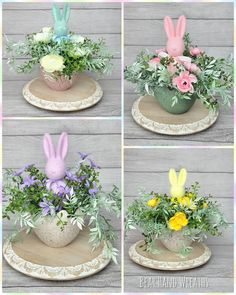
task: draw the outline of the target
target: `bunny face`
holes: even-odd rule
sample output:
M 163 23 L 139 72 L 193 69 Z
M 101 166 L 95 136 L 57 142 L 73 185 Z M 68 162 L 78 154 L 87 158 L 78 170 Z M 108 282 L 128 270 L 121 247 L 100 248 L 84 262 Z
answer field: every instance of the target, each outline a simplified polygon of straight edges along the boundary
M 182 56 L 184 51 L 184 43 L 182 38 L 177 37 L 173 37 L 173 38 L 168 40 L 167 42 L 166 49 L 169 55 L 173 57 L 180 56 Z
M 70 13 L 70 9 L 68 5 L 67 3 L 64 7 L 62 13 L 57 5 L 53 5 L 52 12 L 53 10 L 54 24 L 54 30 L 55 34 L 57 37 L 66 36 L 68 33 L 68 24 Z
M 55 157 L 55 158 L 48 159 L 48 160 L 45 167 L 45 172 L 48 178 L 54 180 L 58 180 L 62 179 L 65 175 L 65 165 L 63 161 L 59 158 Z
M 175 28 L 172 19 L 168 16 L 165 17 L 164 21 L 164 25 L 165 29 L 168 39 L 166 47 L 168 54 L 174 57 L 183 55 L 184 49 L 185 48 L 184 43 L 183 37 L 184 37 L 186 25 L 186 19 L 183 15 L 179 17 L 177 24 L 176 29 Z
M 185 184 L 187 176 L 187 172 L 186 169 L 182 168 L 180 171 L 179 176 L 178 178 L 176 172 L 174 169 L 170 169 L 169 172 L 169 180 L 171 185 L 170 192 L 171 197 L 175 198 L 179 198 L 184 196 L 185 194 Z
M 58 145 L 56 151 L 54 148 L 50 134 L 45 134 L 44 137 L 43 145 L 45 154 L 47 158 L 47 164 L 46 162 L 45 172 L 48 178 L 52 180 L 58 180 L 62 179 L 65 175 L 65 165 L 64 160 L 67 154 L 68 148 L 68 137 L 66 133 L 62 133 L 60 137 Z

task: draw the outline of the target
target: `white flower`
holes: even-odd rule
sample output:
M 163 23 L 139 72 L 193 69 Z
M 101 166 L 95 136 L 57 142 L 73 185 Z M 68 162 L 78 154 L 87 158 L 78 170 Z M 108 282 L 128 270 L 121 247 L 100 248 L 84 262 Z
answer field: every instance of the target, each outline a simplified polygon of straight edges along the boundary
M 46 72 L 51 73 L 56 72 L 54 71 L 59 71 L 61 72 L 64 68 L 64 58 L 62 56 L 53 54 L 50 54 L 45 56 L 40 60 L 40 64 Z
M 162 58 L 169 57 L 169 56 L 170 55 L 165 52 L 160 52 L 159 51 L 158 56 Z
M 79 35 L 72 35 L 71 38 L 71 40 L 75 42 L 76 43 L 84 43 L 85 38 L 83 36 Z
M 85 51 L 79 48 L 77 49 L 76 50 L 76 54 L 79 56 L 83 56 L 87 53 Z
M 43 27 L 42 30 L 43 33 L 52 33 L 53 31 L 52 27 Z
M 43 42 L 47 43 L 51 40 L 52 34 L 50 33 L 45 33 L 41 32 L 43 33 L 36 33 L 33 37 L 34 41 L 37 42 Z

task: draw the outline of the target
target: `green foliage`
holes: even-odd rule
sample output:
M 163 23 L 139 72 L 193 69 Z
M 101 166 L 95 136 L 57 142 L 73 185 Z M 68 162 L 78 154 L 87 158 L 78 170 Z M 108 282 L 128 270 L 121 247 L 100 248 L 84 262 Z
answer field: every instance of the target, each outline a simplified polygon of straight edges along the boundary
M 130 204 L 126 212 L 125 229 L 128 231 L 136 228 L 142 232 L 147 246 L 147 250 L 152 252 L 156 249 L 153 244 L 155 239 L 170 236 L 173 231 L 169 226 L 169 221 L 177 212 L 181 212 L 185 214 L 189 224 L 181 229 L 185 235 L 196 241 L 201 241 L 209 234 L 215 236 L 220 236 L 222 233 L 221 229 L 228 225 L 223 216 L 216 201 L 213 201 L 211 196 L 202 196 L 199 192 L 200 184 L 196 182 L 189 188 L 185 188 L 185 196 L 182 198 L 172 198 L 165 194 L 161 194 L 153 192 L 146 194 L 145 192 L 141 192 L 140 196 Z M 155 200 L 157 201 L 155 206 L 150 206 L 149 200 Z M 183 253 L 189 253 L 190 249 L 183 249 Z
M 207 108 L 215 110 L 218 108 L 219 104 L 230 106 L 232 98 L 233 78 L 233 62 L 231 56 L 227 59 L 221 58 L 216 58 L 209 56 L 203 52 L 197 56 L 191 56 L 190 51 L 191 41 L 188 33 L 184 37 L 185 45 L 184 56 L 191 58 L 191 64 L 196 68 L 199 68 L 191 73 L 197 78 L 197 82 L 192 84 L 194 88 L 194 92 L 197 96 Z M 179 99 L 190 99 L 193 94 L 191 91 L 185 92 L 181 92 L 176 85 L 173 85 L 173 79 L 179 76 L 182 72 L 190 71 L 184 63 L 177 60 L 167 54 L 163 55 L 155 54 L 151 53 L 146 50 L 139 53 L 136 58 L 135 62 L 131 65 L 126 67 L 124 73 L 125 79 L 135 84 L 135 88 L 136 92 L 142 95 L 154 95 L 155 89 L 160 87 L 167 88 L 170 90 L 176 90 L 176 94 L 173 98 L 173 106 L 177 103 Z M 177 69 L 174 73 L 169 70 L 168 66 L 173 66 Z M 160 57 L 160 61 L 155 63 L 150 62 L 152 59 Z
M 11 219 L 14 214 L 15 223 L 22 227 L 26 228 L 28 232 L 34 227 L 39 217 L 48 216 L 56 217 L 58 219 L 57 224 L 62 231 L 68 222 L 75 224 L 81 229 L 87 224 L 90 229 L 90 241 L 94 249 L 98 247 L 101 243 L 104 243 L 107 255 L 116 261 L 117 251 L 113 246 L 113 241 L 117 238 L 116 233 L 111 223 L 110 219 L 104 216 L 104 210 L 110 214 L 114 214 L 119 218 L 121 207 L 121 201 L 120 190 L 115 185 L 110 193 L 105 193 L 102 189 L 99 179 L 99 175 L 98 166 L 93 162 L 85 160 L 80 161 L 75 169 L 69 170 L 67 174 L 64 178 L 65 187 L 62 193 L 56 193 L 47 187 L 47 176 L 33 165 L 28 165 L 20 171 L 6 170 L 3 193 L 4 198 L 8 201 L 3 213 L 3 218 Z M 26 184 L 29 177 L 32 182 L 28 187 Z M 41 203 L 48 205 L 46 213 L 44 208 Z M 90 190 L 95 188 L 95 192 Z M 66 220 L 64 213 L 66 210 Z
M 111 65 L 110 61 L 112 57 L 107 48 L 104 39 L 100 39 L 95 42 L 88 38 L 85 38 L 83 42 L 78 43 L 70 39 L 60 40 L 60 42 L 52 38 L 47 42 L 40 41 L 36 42 L 34 39 L 35 33 L 26 36 L 25 41 L 21 41 L 16 43 L 8 40 L 7 39 L 6 50 L 9 55 L 8 64 L 12 70 L 14 70 L 18 73 L 29 73 L 33 70 L 34 66 L 40 63 L 41 58 L 49 54 L 55 54 L 63 57 L 65 66 L 62 73 L 64 75 L 70 77 L 74 74 L 86 71 L 97 72 L 103 74 L 108 74 L 111 70 Z M 28 61 L 18 64 L 16 59 L 20 57 L 26 57 Z M 72 32 L 69 36 L 73 36 Z

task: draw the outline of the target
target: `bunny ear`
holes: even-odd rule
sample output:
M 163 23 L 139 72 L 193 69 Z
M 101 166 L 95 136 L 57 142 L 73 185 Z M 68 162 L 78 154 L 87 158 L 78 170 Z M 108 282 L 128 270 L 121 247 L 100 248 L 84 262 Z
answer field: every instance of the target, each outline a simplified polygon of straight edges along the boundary
M 178 185 L 184 186 L 185 182 L 186 182 L 187 174 L 187 170 L 184 168 L 183 167 L 180 171 L 178 179 Z
M 164 19 L 164 26 L 167 36 L 169 39 L 175 36 L 175 32 L 174 25 L 172 19 L 168 16 L 167 15 Z
M 57 151 L 56 155 L 61 158 L 64 159 L 65 159 L 66 155 L 67 155 L 68 147 L 68 137 L 67 133 L 63 132 L 60 137 L 59 142 L 57 147 Z
M 46 133 L 44 134 L 43 145 L 45 154 L 48 159 L 52 157 L 55 157 L 55 152 L 52 140 L 50 134 Z
M 186 17 L 183 15 L 179 17 L 176 28 L 176 36 L 183 38 L 185 33 L 186 25 Z
M 52 10 L 53 16 L 55 21 L 59 20 L 59 12 L 58 14 L 59 11 L 58 6 L 54 4 L 52 8 Z
M 177 177 L 175 169 L 170 169 L 169 172 L 169 181 L 171 185 L 177 185 Z
M 63 17 L 66 22 L 68 22 L 70 15 L 70 8 L 68 4 L 67 3 L 64 7 L 63 12 Z

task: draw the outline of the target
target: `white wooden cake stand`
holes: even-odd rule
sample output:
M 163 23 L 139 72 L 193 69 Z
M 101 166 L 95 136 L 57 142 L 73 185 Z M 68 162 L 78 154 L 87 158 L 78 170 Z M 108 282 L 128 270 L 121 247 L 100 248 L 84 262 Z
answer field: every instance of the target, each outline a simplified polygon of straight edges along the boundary
M 170 135 L 185 135 L 197 133 L 202 131 L 210 127 L 216 122 L 219 112 L 214 112 L 207 110 L 205 106 L 198 100 L 195 103 L 191 109 L 187 112 L 183 114 L 174 115 L 169 113 L 163 109 L 154 97 L 146 95 L 141 97 L 134 102 L 132 109 L 132 115 L 136 123 L 146 129 L 156 133 Z
M 211 257 L 211 252 L 209 248 L 203 243 L 199 243 L 195 242 L 191 245 L 192 249 L 191 253 L 184 257 L 177 253 L 170 251 L 161 244 L 161 242 L 157 241 L 158 254 L 153 254 L 146 251 L 146 246 L 143 240 L 132 245 L 129 250 L 129 255 L 132 260 L 136 263 L 145 267 L 153 269 L 162 270 L 169 270 L 174 271 L 190 269 L 195 268 L 206 263 Z
M 25 85 L 23 89 L 23 95 L 27 102 L 37 107 L 48 110 L 55 111 L 73 111 L 85 109 L 90 107 L 98 103 L 101 99 L 103 95 L 103 92 L 98 82 L 91 78 L 83 74 L 78 75 L 74 83 L 71 88 L 65 91 L 56 91 L 49 88 L 45 82 L 40 78 L 36 78 L 32 80 Z
M 72 280 L 79 279 L 90 276 L 100 271 L 107 266 L 110 261 L 106 256 L 104 252 L 104 246 L 102 245 L 92 252 L 92 248 L 88 242 L 89 238 L 89 230 L 85 229 L 79 233 L 78 237 L 71 243 L 65 247 L 61 248 L 52 248 L 47 246 L 38 239 L 34 233 L 30 234 L 26 234 L 22 230 L 18 240 L 12 243 L 9 239 L 4 243 L 3 252 L 4 257 L 11 267 L 20 272 L 26 275 L 37 278 L 47 280 Z

